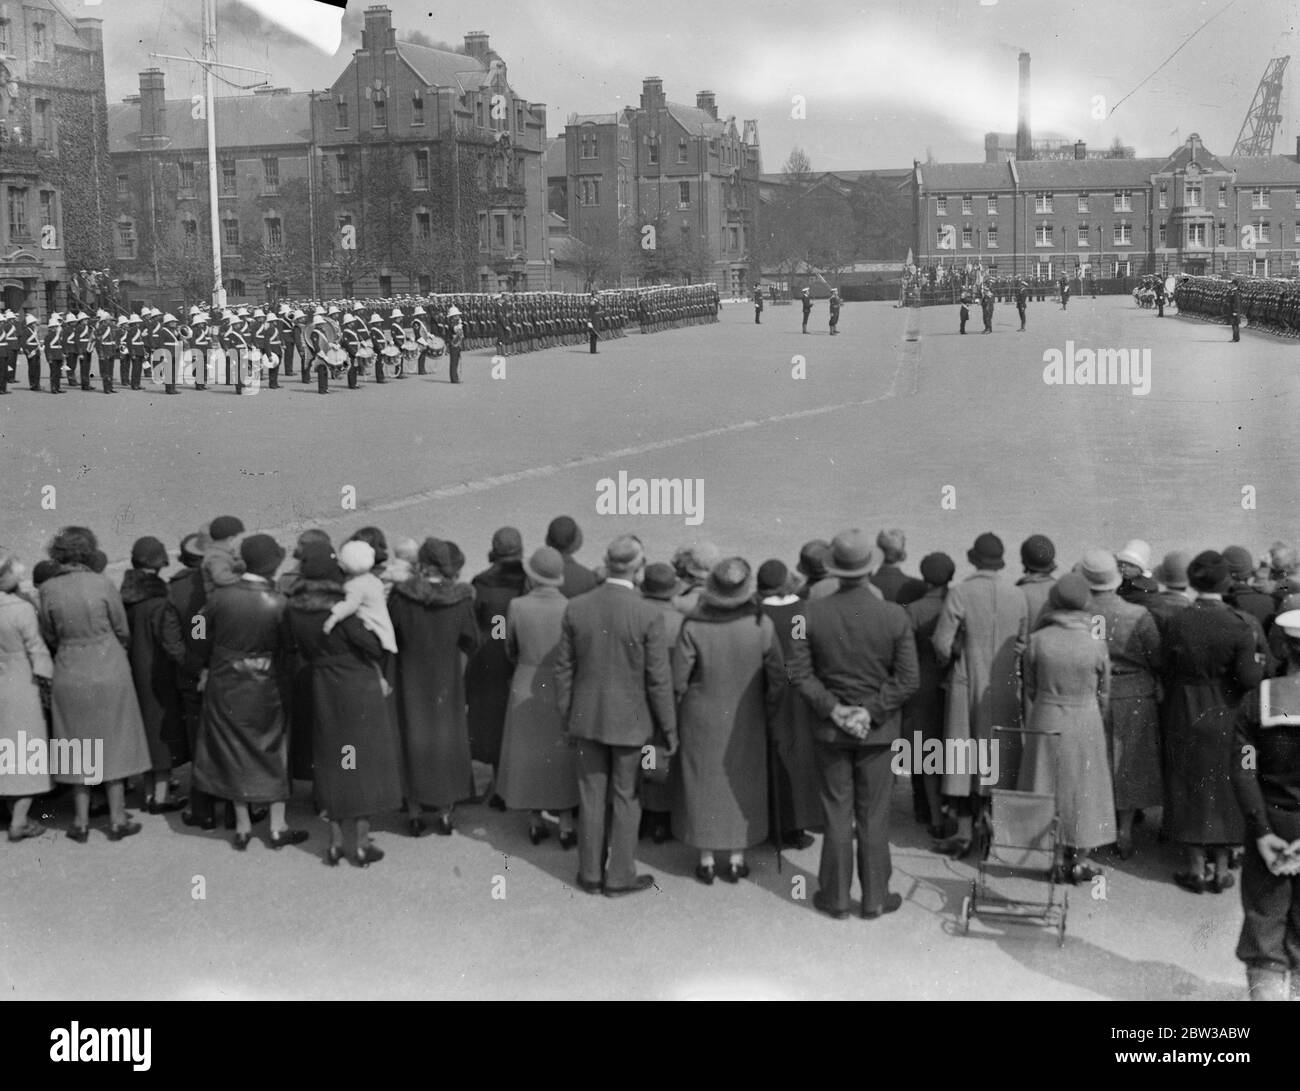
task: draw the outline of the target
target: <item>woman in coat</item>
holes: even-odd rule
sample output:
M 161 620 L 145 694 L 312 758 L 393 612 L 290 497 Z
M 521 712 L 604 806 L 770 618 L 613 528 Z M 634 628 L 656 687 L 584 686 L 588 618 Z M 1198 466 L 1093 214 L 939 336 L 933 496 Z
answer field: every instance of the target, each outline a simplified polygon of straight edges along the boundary
M 784 846 L 800 849 L 810 847 L 814 839 L 805 830 L 822 827 L 823 821 L 814 745 L 813 728 L 816 718 L 810 706 L 792 686 L 788 685 L 773 723 L 773 740 L 776 757 L 774 822 L 779 816 L 781 828 L 778 832 Z M 795 593 L 796 581 L 781 560 L 771 559 L 760 566 L 756 577 L 761 610 L 771 621 L 786 665 L 790 663 L 790 648 L 795 638 L 797 619 L 802 617 L 807 605 Z
M 308 543 L 300 552 L 299 577 L 288 596 L 285 620 L 289 650 L 300 660 L 310 698 L 311 751 L 318 756 L 314 779 L 316 808 L 330 823 L 331 840 L 325 861 L 335 866 L 345 854 L 345 823 L 352 835 L 352 859 L 363 868 L 385 856 L 369 837 L 371 816 L 401 807 L 400 748 L 397 732 L 389 713 L 385 682 L 379 670 L 385 649 L 356 615 L 343 619 L 327 635 L 322 629 L 332 607 L 343 598 L 343 574 L 328 543 Z
M 700 851 L 695 875 L 700 882 L 711 885 L 716 873 L 715 850 L 727 851 L 730 857 L 720 876 L 732 884 L 749 875 L 743 852 L 769 835 L 767 750 L 770 722 L 775 718 L 787 685 L 785 666 L 773 624 L 753 603 L 750 566 L 738 556 L 721 560 L 711 573 L 695 610 L 683 620 L 673 655 L 674 690 L 677 696 L 680 750 L 673 768 L 679 779 L 672 824 L 680 839 Z
M 1230 847 L 1243 843 L 1245 831 L 1242 815 L 1231 790 L 1230 748 L 1236 709 L 1245 694 L 1259 685 L 1264 671 L 1256 660 L 1254 629 L 1249 621 L 1223 602 L 1222 593 L 1231 580 L 1228 565 L 1218 552 L 1206 551 L 1194 558 L 1188 569 L 1189 582 L 1198 595 L 1191 606 L 1171 615 L 1165 626 L 1165 700 L 1162 711 L 1169 813 L 1165 823 L 1171 838 L 1186 845 L 1187 869 L 1174 875 L 1176 883 L 1191 892 L 1221 891 L 1234 885 L 1229 865 Z
M 462 656 L 471 654 L 479 647 L 479 634 L 474 618 L 473 592 L 468 585 L 454 581 L 459 568 L 455 544 L 428 537 L 417 554 L 418 574 L 395 586 L 388 603 L 397 639 L 397 696 L 410 835 L 423 833 L 422 807 L 436 809 L 436 833 L 446 836 L 452 834 L 454 804 L 474 794 Z
M 182 567 L 171 575 L 167 588 L 168 601 L 181 621 L 181 633 L 186 655 L 176 669 L 176 679 L 181 717 L 185 732 L 186 750 L 192 756 L 196 751 L 198 731 L 201 718 L 202 696 L 197 687 L 202 671 L 202 641 L 195 636 L 194 619 L 198 617 L 206 600 L 201 565 L 207 536 L 194 532 L 180 541 L 179 556 Z M 214 800 L 199 789 L 191 776 L 189 808 L 180 815 L 184 825 L 210 830 L 215 828 Z
M 1039 628 L 1031 634 L 1021 662 L 1025 696 L 1032 702 L 1028 730 L 1036 732 L 1059 732 L 1058 736 L 1028 735 L 1026 739 L 1020 773 L 1020 790 L 1055 794 L 1061 822 L 1055 866 L 1071 883 L 1086 883 L 1100 873 L 1087 862 L 1092 850 L 1115 840 L 1115 808 L 1103 721 L 1109 696 L 1110 662 L 1105 642 L 1092 637 L 1089 586 L 1083 577 L 1072 572 L 1056 582 L 1049 593 L 1048 610 Z M 1073 862 L 1067 871 L 1064 859 L 1066 847 L 1073 851 Z
M 577 843 L 572 817 L 579 800 L 575 752 L 567 743 L 557 703 L 554 667 L 567 600 L 560 589 L 565 581 L 565 559 L 555 548 L 541 547 L 525 563 L 530 592 L 508 604 L 506 650 L 514 667 L 502 746 L 497 788 L 508 809 L 532 811 L 528 837 L 535 846 L 548 836 L 541 814 L 544 809 L 560 815 L 560 847 L 566 850 Z
M 36 609 L 17 590 L 26 570 L 14 554 L 0 548 L 0 743 L 12 748 L 15 755 L 26 754 L 31 741 L 47 746 L 48 733 L 41 700 L 41 688 L 48 685 L 53 672 L 53 662 L 40 633 Z M 48 771 L 17 770 L 0 774 L 0 796 L 10 800 L 11 812 L 7 838 L 12 842 L 40 836 L 46 829 L 28 817 L 33 796 L 49 792 L 53 785 Z
M 468 702 L 469 730 L 473 759 L 495 767 L 499 766 L 502 735 L 509 700 L 510 684 L 513 668 L 505 649 L 505 621 L 509 602 L 525 593 L 522 537 L 514 527 L 502 527 L 494 534 L 489 555 L 490 567 L 473 577 L 474 615 L 479 630 L 486 638 L 470 658 L 465 671 L 465 691 Z M 499 790 L 493 793 L 493 805 L 499 807 Z
M 125 779 L 148 771 L 151 766 L 145 732 L 125 650 L 130 638 L 126 616 L 118 591 L 106 577 L 91 570 L 98 549 L 95 534 L 85 527 L 66 527 L 54 538 L 47 552 L 60 569 L 40 586 L 40 620 L 42 635 L 55 657 L 51 696 L 53 738 L 71 741 L 83 757 L 83 769 L 62 769 L 51 772 L 55 782 L 74 784 L 75 819 L 67 837 L 84 844 L 89 836 L 90 786 L 86 783 L 85 756 L 102 744 L 102 765 L 95 773 L 105 785 L 110 815 L 109 839 L 115 841 L 139 832 L 141 824 L 128 820 L 124 799 Z
M 201 613 L 206 620 L 202 718 L 194 761 L 194 780 L 205 793 L 233 802 L 236 826 L 233 847 L 243 852 L 251 840 L 250 803 L 270 804 L 270 846 L 275 849 L 307 840 L 307 831 L 288 828 L 285 813 L 290 791 L 287 763 L 287 720 L 282 691 L 285 662 L 283 623 L 285 597 L 274 589 L 273 579 L 285 552 L 270 536 L 259 534 L 243 539 L 239 551 L 247 569 L 236 583 L 214 589 Z
M 169 564 L 166 549 L 157 538 L 147 537 L 137 540 L 132 549 L 132 569 L 125 572 L 121 594 L 130 629 L 130 640 L 127 651 L 150 754 L 152 776 L 144 791 L 146 809 L 153 815 L 182 810 L 187 800 L 167 800 L 171 769 L 189 759 L 176 672 L 187 656 L 179 616 L 169 600 L 167 586 L 158 573 Z

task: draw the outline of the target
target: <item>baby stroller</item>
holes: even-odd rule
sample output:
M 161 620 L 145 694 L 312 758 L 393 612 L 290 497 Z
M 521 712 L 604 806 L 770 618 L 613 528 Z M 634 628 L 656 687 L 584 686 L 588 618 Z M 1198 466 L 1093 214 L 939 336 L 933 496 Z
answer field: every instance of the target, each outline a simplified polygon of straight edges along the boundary
M 1058 947 L 1064 944 L 1068 911 L 1068 892 L 1062 890 L 1059 901 L 1056 895 L 1058 877 L 1054 866 L 1060 832 L 1060 819 L 1055 794 L 994 788 L 990 793 L 990 803 L 979 829 L 977 846 L 978 870 L 969 894 L 963 900 L 959 919 L 964 934 L 969 934 L 971 918 L 977 916 L 1034 923 L 1057 929 Z M 994 894 L 989 890 L 989 878 L 1009 878 L 1047 882 L 1046 901 L 1015 899 Z M 1023 737 L 1037 736 L 1054 749 L 1059 745 L 1060 733 L 996 727 L 995 732 L 1015 733 Z

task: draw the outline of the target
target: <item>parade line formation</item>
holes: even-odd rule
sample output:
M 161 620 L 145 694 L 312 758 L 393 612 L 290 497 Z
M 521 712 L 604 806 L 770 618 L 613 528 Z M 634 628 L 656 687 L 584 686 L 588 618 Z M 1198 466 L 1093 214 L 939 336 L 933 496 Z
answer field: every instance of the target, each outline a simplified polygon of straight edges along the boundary
M 279 375 L 292 376 L 296 358 L 303 383 L 309 383 L 314 370 L 319 394 L 329 393 L 329 379 L 346 377 L 348 388 L 357 389 L 359 377 L 370 373 L 378 384 L 410 373 L 427 374 L 427 359 L 448 355 L 450 382 L 459 383 L 461 351 L 490 346 L 501 356 L 587 342 L 593 354 L 599 340 L 622 336 L 634 321 L 644 333 L 717 320 L 721 297 L 715 284 L 604 290 L 587 296 L 569 293 L 457 294 L 400 299 L 316 301 L 270 308 L 207 310 L 193 305 L 183 319 L 150 306 L 115 316 L 102 308 L 51 314 L 42 328 L 35 315 L 0 312 L 0 395 L 18 378 L 21 357 L 30 390 L 41 391 L 43 374 L 52 393 L 64 393 L 64 384 L 89 392 L 96 374 L 104 393 L 115 394 L 115 372 L 123 388 L 142 390 L 146 372 L 169 395 L 188 385 L 202 391 L 210 384 L 233 386 L 239 394 L 279 388 Z
M 324 861 L 369 866 L 385 856 L 369 834 L 374 816 L 400 812 L 410 836 L 453 834 L 457 805 L 481 798 L 520 814 L 534 846 L 557 834 L 560 849 L 577 848 L 576 888 L 613 897 L 648 890 L 655 880 L 636 869 L 637 838 L 677 839 L 694 850 L 697 881 L 738 883 L 750 873 L 745 852 L 767 841 L 807 849 L 823 833 L 814 908 L 839 921 L 851 915 L 855 857 L 865 919 L 895 912 L 903 900 L 890 889 L 890 804 L 899 739 L 923 753 L 997 747 L 991 769 L 918 760 L 910 770 L 915 820 L 928 828 L 934 853 L 979 859 L 992 791 L 1006 787 L 1054 794 L 1061 825 L 1052 881 L 1096 883 L 1102 847 L 1123 862 L 1135 852 L 1134 825 L 1143 819 L 1185 854 L 1173 881 L 1195 896 L 1241 886 L 1245 918 L 1237 948 L 1255 998 L 1283 999 L 1300 991 L 1300 551 L 1279 541 L 1260 559 L 1241 546 L 1153 558 L 1145 541 L 1089 551 L 1060 578 L 1053 542 L 1037 533 L 1020 544 L 1021 577 L 1006 578 L 1003 541 L 984 532 L 965 554 L 972 571 L 958 582 L 952 557 L 934 551 L 909 575 L 904 531 L 847 532 L 803 544 L 794 572 L 776 557 L 757 565 L 702 541 L 683 546 L 668 563 L 648 563 L 637 536 L 614 538 L 595 570 L 575 560 L 584 540 L 575 520 L 560 515 L 530 553 L 518 528 L 503 526 L 491 538 L 488 567 L 463 583 L 464 552 L 447 539 L 388 539 L 367 526 L 336 548 L 322 529 L 304 530 L 292 552 L 228 514 L 181 539 L 178 569 L 160 539 L 140 537 L 120 589 L 103 572 L 106 560 L 89 528 L 63 527 L 31 574 L 15 554 L 0 550 L 0 788 L 10 806 L 9 841 L 19 843 L 48 833 L 30 814 L 35 796 L 71 791 L 69 839 L 91 840 L 92 784 L 103 784 L 111 842 L 141 831 L 125 804 L 131 778 L 149 815 L 181 810 L 184 825 L 212 831 L 223 818 L 241 852 L 265 817 L 273 850 L 310 839 L 285 821 L 294 782 L 312 782 L 314 809 L 329 826 Z M 173 772 L 189 762 L 188 800 L 174 796 Z M 475 761 L 493 769 L 492 787 L 475 783 Z

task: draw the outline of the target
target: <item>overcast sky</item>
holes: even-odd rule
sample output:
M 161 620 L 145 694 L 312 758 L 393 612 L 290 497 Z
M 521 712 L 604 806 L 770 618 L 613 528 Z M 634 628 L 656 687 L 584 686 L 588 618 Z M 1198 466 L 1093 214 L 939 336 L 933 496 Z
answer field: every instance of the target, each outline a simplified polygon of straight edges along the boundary
M 1288 0 L 995 0 L 877 0 L 860 4 L 811 0 L 658 0 L 648 3 L 530 0 L 388 0 L 399 38 L 460 43 L 466 31 L 483 30 L 506 63 L 512 88 L 530 101 L 547 103 L 549 135 L 559 135 L 568 113 L 610 111 L 638 101 L 643 76 L 661 76 L 668 99 L 692 105 L 698 89 L 714 90 L 720 115 L 757 119 L 765 171 L 778 171 L 793 145 L 803 146 L 816 170 L 906 166 L 930 151 L 940 161 L 983 160 L 983 132 L 1015 130 L 1018 51 L 1031 52 L 1034 136 L 1052 133 L 1102 146 L 1119 136 L 1143 155 L 1162 155 L 1195 130 L 1213 152 L 1229 153 L 1269 57 L 1293 52 L 1297 4 Z M 104 19 L 110 101 L 136 91 L 139 70 L 157 62 L 165 70 L 169 95 L 187 95 L 201 89 L 197 69 L 183 63 L 150 61 L 149 52 L 200 52 L 199 0 L 66 0 L 69 10 Z M 219 0 L 221 60 L 270 70 L 272 83 L 302 90 L 328 86 L 358 45 L 364 2 L 350 0 L 339 51 L 332 57 L 266 21 L 240 0 Z M 1300 54 L 1288 75 L 1275 151 L 1293 154 L 1299 129 Z M 1227 6 L 1163 68 L 1155 71 L 1186 37 Z M 806 119 L 791 118 L 794 95 L 805 97 Z M 1098 121 L 1094 96 L 1103 96 L 1108 116 Z

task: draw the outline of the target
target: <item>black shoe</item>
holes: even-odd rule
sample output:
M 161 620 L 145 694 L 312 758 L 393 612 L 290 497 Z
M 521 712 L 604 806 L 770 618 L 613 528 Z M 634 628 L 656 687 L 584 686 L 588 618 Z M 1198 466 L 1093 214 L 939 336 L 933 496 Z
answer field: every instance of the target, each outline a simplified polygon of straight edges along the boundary
M 873 920 L 887 914 L 895 912 L 901 907 L 903 899 L 899 893 L 889 893 L 886 898 L 884 903 L 878 910 L 868 910 L 864 907 L 862 911 L 862 918 L 868 920 Z
M 578 839 L 576 832 L 570 831 L 560 833 L 558 841 L 559 845 L 562 850 L 567 850 L 576 846 Z
M 1208 887 L 1204 875 L 1184 872 L 1178 872 L 1173 875 L 1175 883 L 1183 889 L 1196 894 L 1203 894 Z
M 111 826 L 106 832 L 108 839 L 115 842 L 138 833 L 141 831 L 142 827 L 139 822 L 128 821 L 118 825 Z
M 83 844 L 87 843 L 89 838 L 89 827 L 81 827 L 74 825 L 66 831 L 66 837 L 78 843 Z
M 384 858 L 384 852 L 372 844 L 358 850 L 354 858 L 356 865 L 362 868 L 366 868 L 372 863 L 380 861 Z
M 488 801 L 488 806 L 492 809 L 504 812 L 507 808 L 503 799 L 498 795 L 494 793 L 492 797 Z
M 286 828 L 278 833 L 272 833 L 269 838 L 270 848 L 277 849 L 291 845 L 300 844 L 308 840 L 310 835 L 306 830 Z
M 802 850 L 811 847 L 815 841 L 814 837 L 803 830 L 795 830 L 782 835 L 782 847 Z
M 604 885 L 600 881 L 590 882 L 579 876 L 576 879 L 576 884 L 579 889 L 589 894 L 601 894 Z
M 213 831 L 216 827 L 217 821 L 215 815 L 210 814 L 202 819 L 197 818 L 191 811 L 186 811 L 181 814 L 181 821 L 188 827 L 192 827 L 196 826 L 205 831 Z
M 837 909 L 833 908 L 827 904 L 821 891 L 816 891 L 813 896 L 813 902 L 814 908 L 836 920 L 847 920 L 850 914 L 848 909 Z
M 624 896 L 639 893 L 649 889 L 655 885 L 654 876 L 646 874 L 636 876 L 633 884 L 627 887 L 612 888 L 608 886 L 603 887 L 605 896 L 611 898 Z
M 655 845 L 663 844 L 672 839 L 670 827 L 667 823 L 657 823 L 652 827 L 651 834 L 651 839 Z
M 714 883 L 716 872 L 714 865 L 702 865 L 697 865 L 694 873 L 697 880 L 706 885 L 711 885 Z
M 184 798 L 178 798 L 159 803 L 151 799 L 147 803 L 145 810 L 151 815 L 157 815 L 182 811 L 189 801 Z
M 738 865 L 729 863 L 722 868 L 719 876 L 726 882 L 734 884 L 749 876 L 750 870 L 747 864 L 742 863 Z
M 245 851 L 252 838 L 252 832 L 247 833 L 236 833 L 233 842 L 233 847 L 238 851 Z
M 333 867 L 338 866 L 344 855 L 344 849 L 340 846 L 331 845 L 327 850 L 324 860 L 327 865 Z
M 422 818 L 417 817 L 408 820 L 407 827 L 410 836 L 417 838 L 423 835 L 428 828 Z
M 454 829 L 454 825 L 450 816 L 442 815 L 437 818 L 434 828 L 436 833 L 440 836 L 451 836 Z
M 1221 893 L 1232 888 L 1235 884 L 1235 877 L 1230 870 L 1222 873 L 1216 871 L 1213 877 L 1209 879 L 1207 888 L 1214 893 Z
M 535 846 L 548 839 L 550 835 L 550 831 L 546 827 L 530 825 L 528 834 L 531 844 Z

